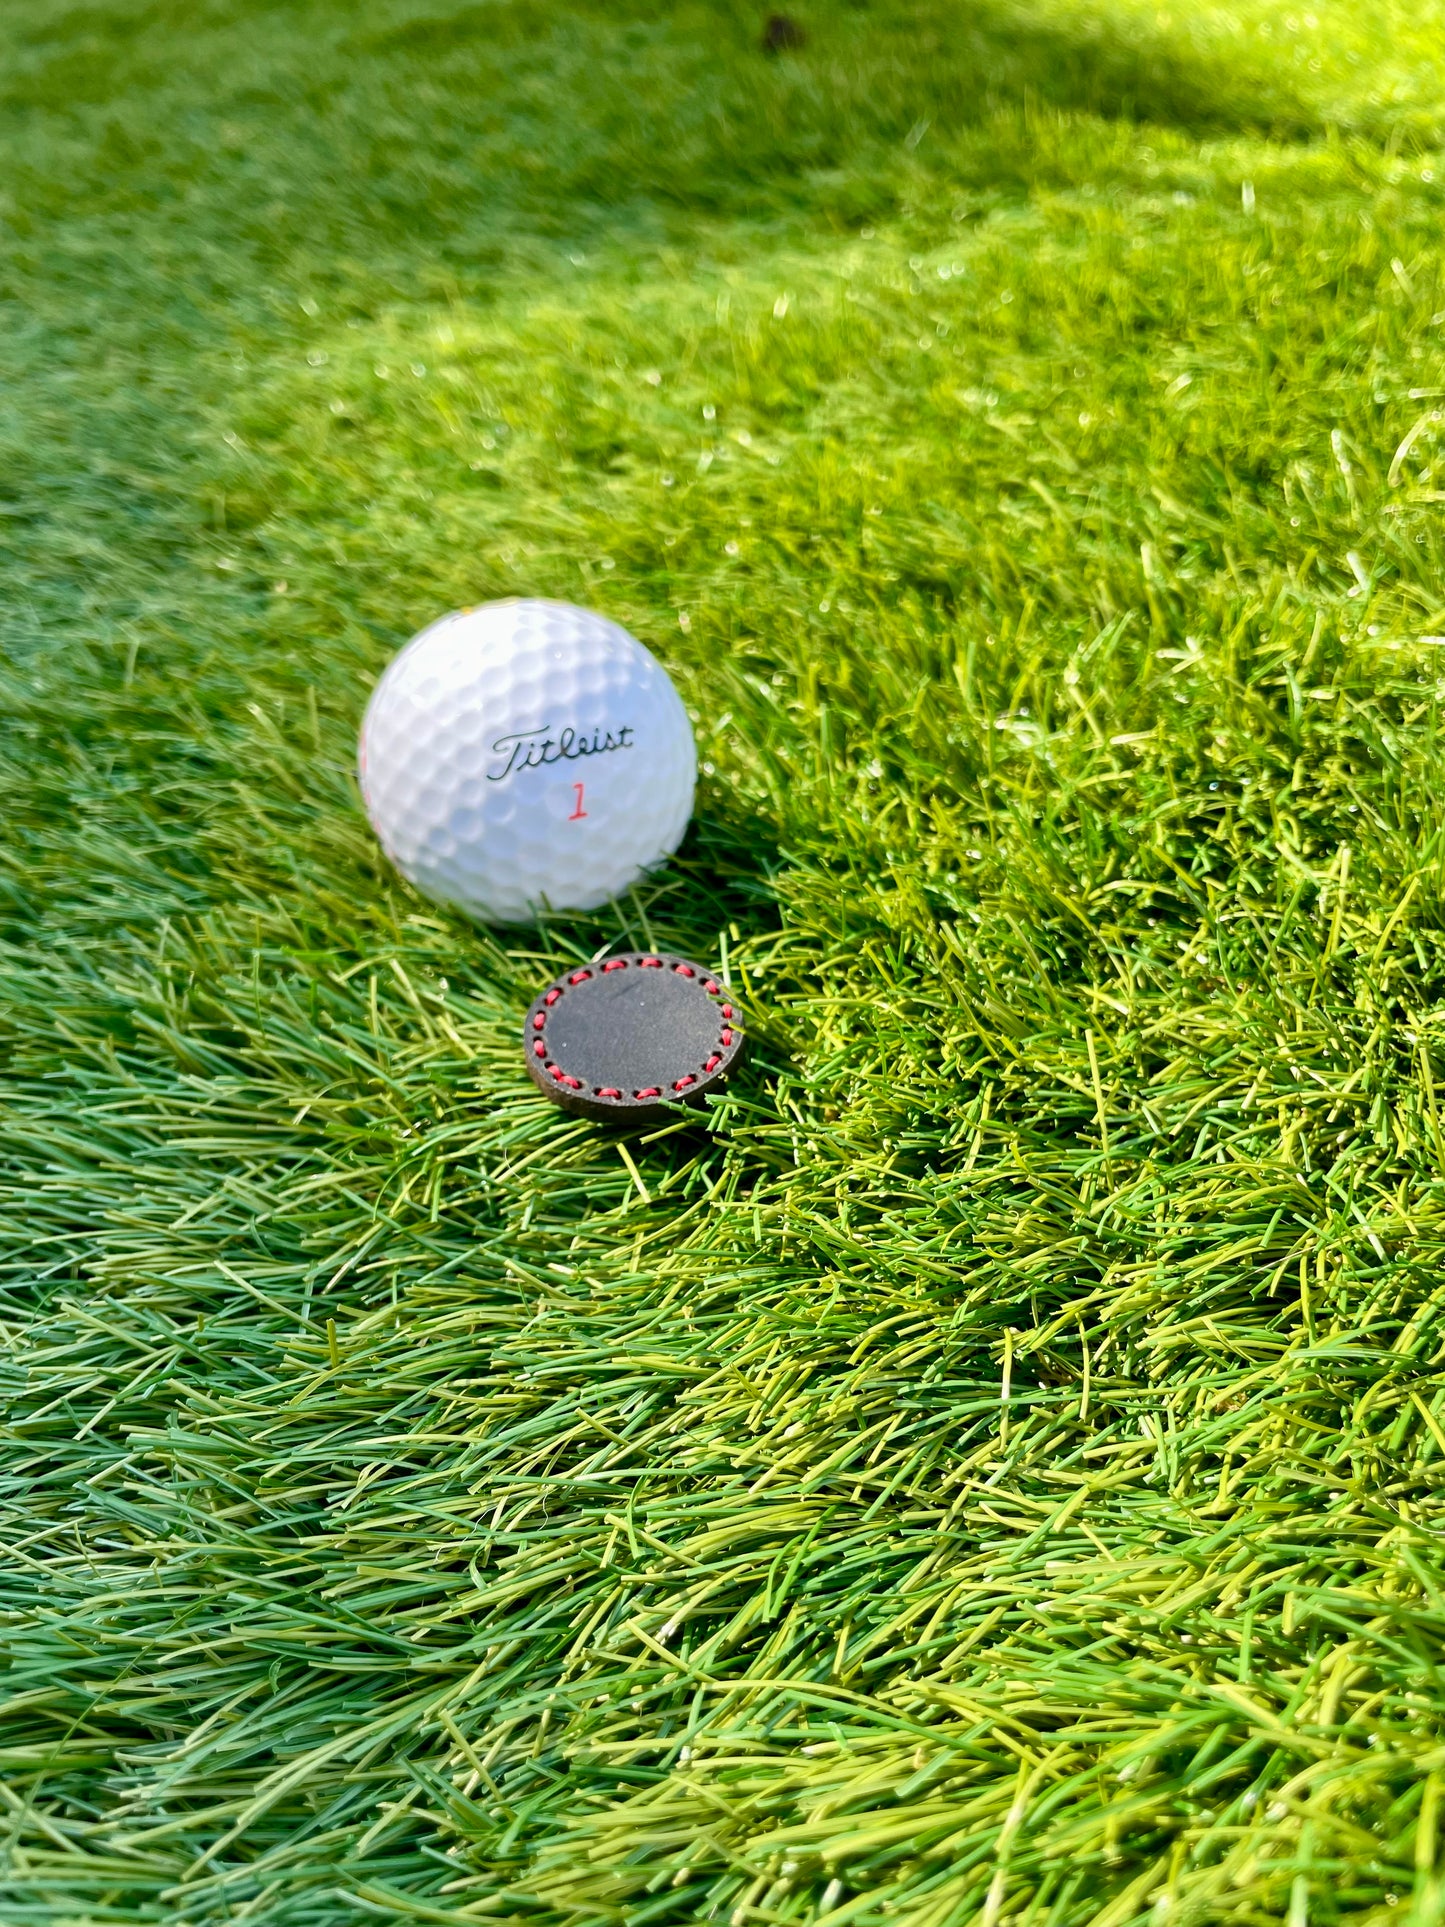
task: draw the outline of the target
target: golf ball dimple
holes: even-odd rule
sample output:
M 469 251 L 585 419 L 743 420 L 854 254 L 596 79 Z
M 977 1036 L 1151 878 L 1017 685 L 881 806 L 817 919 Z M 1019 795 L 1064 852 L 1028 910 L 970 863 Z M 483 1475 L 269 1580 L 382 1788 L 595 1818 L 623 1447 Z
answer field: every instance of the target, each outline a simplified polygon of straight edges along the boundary
M 599 614 L 554 601 L 513 599 L 449 614 L 413 637 L 385 670 L 368 703 L 360 734 L 358 766 L 366 812 L 389 859 L 424 894 L 493 923 L 526 923 L 547 910 L 591 910 L 622 893 L 678 846 L 691 814 L 696 768 L 693 734 L 683 705 L 663 666 L 629 632 Z

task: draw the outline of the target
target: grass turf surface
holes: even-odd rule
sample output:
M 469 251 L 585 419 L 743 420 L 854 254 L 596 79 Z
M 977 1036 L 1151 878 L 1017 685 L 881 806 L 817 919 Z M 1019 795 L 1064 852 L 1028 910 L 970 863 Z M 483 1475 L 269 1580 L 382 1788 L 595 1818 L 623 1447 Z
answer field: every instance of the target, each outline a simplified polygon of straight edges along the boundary
M 1440 657 L 1445 378 L 1439 8 L 1315 0 L 1315 11 L 799 4 L 807 45 L 768 60 L 746 7 L 13 5 L 0 58 L 0 547 L 5 593 L 0 1002 L 5 1112 L 0 1759 L 6 1924 L 397 1921 L 1079 1923 L 1436 1920 L 1445 1592 L 1445 1018 Z M 705 777 L 680 861 L 615 915 L 488 935 L 419 903 L 385 870 L 358 811 L 350 754 L 368 683 L 403 637 L 445 606 L 521 590 L 596 603 L 661 650 L 697 714 Z M 516 1021 L 538 979 L 605 942 L 669 944 L 723 967 L 754 1013 L 755 1056 L 706 1133 L 682 1122 L 627 1147 L 539 1101 L 517 1061 Z

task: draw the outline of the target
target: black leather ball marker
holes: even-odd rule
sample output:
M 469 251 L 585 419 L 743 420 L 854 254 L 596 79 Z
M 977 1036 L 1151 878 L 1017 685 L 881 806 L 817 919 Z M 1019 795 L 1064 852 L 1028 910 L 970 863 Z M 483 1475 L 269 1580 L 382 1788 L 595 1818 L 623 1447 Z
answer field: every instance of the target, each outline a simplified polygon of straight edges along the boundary
M 566 1110 L 589 1117 L 631 1123 L 665 1116 L 676 1104 L 694 1101 L 722 1084 L 744 1045 L 729 991 L 711 972 L 681 957 L 661 952 L 627 952 L 575 967 L 552 981 L 531 1004 L 524 1024 L 527 1068 L 538 1087 Z

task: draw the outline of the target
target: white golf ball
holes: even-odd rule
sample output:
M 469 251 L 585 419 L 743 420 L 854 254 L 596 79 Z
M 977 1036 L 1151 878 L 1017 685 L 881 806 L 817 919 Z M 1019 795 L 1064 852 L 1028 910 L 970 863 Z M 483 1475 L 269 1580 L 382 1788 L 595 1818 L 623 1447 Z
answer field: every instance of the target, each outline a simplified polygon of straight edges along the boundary
M 697 770 L 692 730 L 681 700 L 662 665 L 629 632 L 599 614 L 552 600 L 510 599 L 447 615 L 409 641 L 385 670 L 368 703 L 359 739 L 359 773 L 367 814 L 391 862 L 423 893 L 487 921 L 520 924 L 547 910 L 590 910 L 619 895 L 678 846 L 690 817 Z

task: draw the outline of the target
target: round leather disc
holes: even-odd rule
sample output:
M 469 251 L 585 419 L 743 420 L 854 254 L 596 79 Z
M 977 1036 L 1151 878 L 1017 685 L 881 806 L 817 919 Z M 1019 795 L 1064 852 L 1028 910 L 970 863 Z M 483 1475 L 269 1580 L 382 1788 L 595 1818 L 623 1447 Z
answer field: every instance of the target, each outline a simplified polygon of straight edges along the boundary
M 710 971 L 679 956 L 658 952 L 628 952 L 576 967 L 553 980 L 530 1005 L 523 1030 L 528 1069 L 539 1088 L 567 1110 L 594 1117 L 638 1122 L 678 1104 L 697 1100 L 722 1083 L 744 1044 L 728 990 Z

